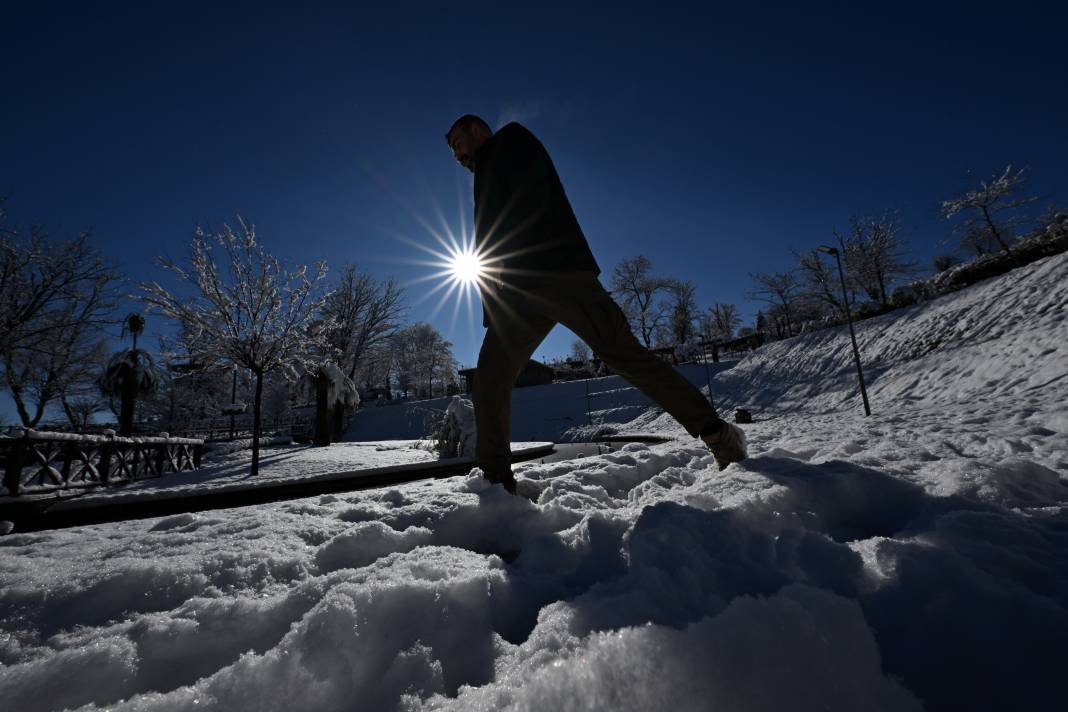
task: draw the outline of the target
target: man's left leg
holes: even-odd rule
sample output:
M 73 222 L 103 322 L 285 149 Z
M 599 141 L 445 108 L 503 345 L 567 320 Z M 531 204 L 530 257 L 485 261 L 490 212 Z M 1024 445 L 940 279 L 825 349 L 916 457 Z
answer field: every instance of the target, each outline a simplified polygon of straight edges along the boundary
M 480 351 L 476 371 L 473 395 L 477 435 L 476 446 L 476 462 L 490 482 L 498 482 L 514 493 L 515 481 L 511 472 L 510 427 L 511 396 L 515 382 L 537 347 L 553 327 L 555 322 L 543 316 L 521 312 L 516 309 L 513 299 L 490 305 L 488 312 L 490 323 Z

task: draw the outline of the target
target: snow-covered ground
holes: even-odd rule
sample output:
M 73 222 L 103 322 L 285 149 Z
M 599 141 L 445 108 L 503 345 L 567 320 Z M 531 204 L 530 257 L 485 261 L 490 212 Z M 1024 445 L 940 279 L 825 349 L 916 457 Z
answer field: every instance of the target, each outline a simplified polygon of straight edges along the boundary
M 1063 662 L 1068 630 L 1068 255 L 1061 254 L 945 298 L 859 324 L 874 415 L 862 417 L 845 330 L 823 332 L 767 346 L 716 379 L 717 399 L 753 410 L 758 422 L 747 427 L 752 457 L 719 473 L 709 453 L 653 410 L 630 424 L 633 431 L 675 434 L 678 440 L 569 462 L 519 465 L 521 485 L 539 493 L 535 503 L 508 495 L 475 475 L 247 508 L 0 538 L 0 700 L 10 709 L 213 710 L 645 710 L 680 709 L 777 710 L 1062 709 Z

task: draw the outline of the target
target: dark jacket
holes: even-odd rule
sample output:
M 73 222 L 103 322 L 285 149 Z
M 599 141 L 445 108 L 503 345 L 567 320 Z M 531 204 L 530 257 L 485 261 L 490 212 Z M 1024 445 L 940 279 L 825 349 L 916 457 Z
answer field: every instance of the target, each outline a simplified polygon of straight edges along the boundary
M 486 141 L 475 156 L 474 200 L 475 204 L 475 245 L 490 268 L 500 271 L 498 276 L 504 283 L 521 287 L 550 277 L 557 272 L 587 271 L 599 274 L 599 269 L 573 211 L 549 155 L 539 140 L 519 123 L 509 123 Z

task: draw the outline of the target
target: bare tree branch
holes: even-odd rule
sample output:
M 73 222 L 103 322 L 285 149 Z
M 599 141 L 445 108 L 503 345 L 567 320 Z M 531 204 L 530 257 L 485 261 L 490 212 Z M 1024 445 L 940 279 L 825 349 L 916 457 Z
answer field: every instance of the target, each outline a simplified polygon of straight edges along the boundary
M 622 261 L 614 268 L 611 281 L 612 293 L 618 299 L 634 330 L 641 338 L 647 348 L 652 346 L 653 338 L 668 312 L 668 306 L 657 298 L 667 293 L 671 286 L 671 279 L 650 276 L 652 262 L 642 254 Z

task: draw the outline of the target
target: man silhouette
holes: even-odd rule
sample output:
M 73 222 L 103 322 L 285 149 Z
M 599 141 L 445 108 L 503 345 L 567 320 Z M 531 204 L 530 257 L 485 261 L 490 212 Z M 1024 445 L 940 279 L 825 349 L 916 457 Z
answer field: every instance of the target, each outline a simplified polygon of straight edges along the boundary
M 512 386 L 535 350 L 556 323 L 563 324 L 581 338 L 609 368 L 630 382 L 674 417 L 692 435 L 703 438 L 721 469 L 746 457 L 745 436 L 739 428 L 721 419 L 699 390 L 665 362 L 643 347 L 634 335 L 624 314 L 597 279 L 600 271 L 572 209 L 550 157 L 540 141 L 519 123 L 510 123 L 494 133 L 482 118 L 468 114 L 456 120 L 445 136 L 456 160 L 474 174 L 474 220 L 475 248 L 483 264 L 483 275 L 478 282 L 487 331 L 478 358 L 473 390 L 477 434 L 476 461 L 486 478 L 515 494 L 517 485 L 510 467 L 510 415 Z

